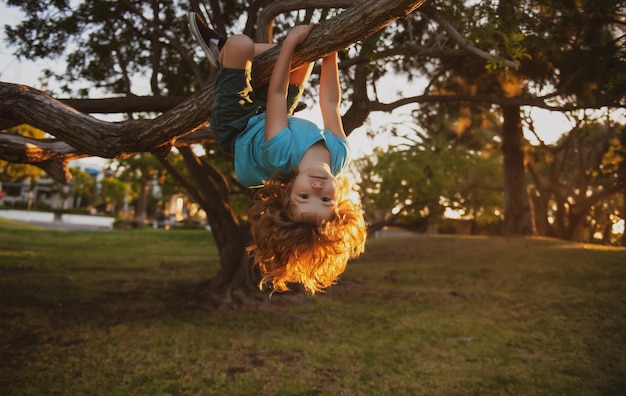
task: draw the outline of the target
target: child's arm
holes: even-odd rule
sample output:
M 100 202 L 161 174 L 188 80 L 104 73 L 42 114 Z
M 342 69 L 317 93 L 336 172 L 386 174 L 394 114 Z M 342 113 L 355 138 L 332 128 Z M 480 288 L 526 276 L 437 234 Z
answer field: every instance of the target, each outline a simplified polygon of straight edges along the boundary
M 283 42 L 282 46 L 271 76 L 268 91 L 266 111 L 265 132 L 265 141 L 269 140 L 287 126 L 288 121 L 286 100 L 289 82 L 292 55 L 297 45 L 303 42 L 315 25 L 314 23 L 307 25 L 301 25 L 293 28 Z
M 324 128 L 330 131 L 335 135 L 339 137 L 346 138 L 339 110 L 339 105 L 341 101 L 341 90 L 339 81 L 337 59 L 337 52 L 333 52 L 323 58 L 320 79 L 320 107 L 324 124 Z

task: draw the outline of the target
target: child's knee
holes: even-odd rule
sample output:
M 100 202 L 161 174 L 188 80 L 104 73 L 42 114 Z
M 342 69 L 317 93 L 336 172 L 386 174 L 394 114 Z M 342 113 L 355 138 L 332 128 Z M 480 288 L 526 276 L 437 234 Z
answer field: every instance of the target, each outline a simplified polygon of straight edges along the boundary
M 242 34 L 237 34 L 229 37 L 226 41 L 224 48 L 231 47 L 239 51 L 247 51 L 245 50 L 254 51 L 254 43 L 252 39 L 246 35 Z
M 245 68 L 246 64 L 254 58 L 254 41 L 249 37 L 242 34 L 238 34 L 229 37 L 221 51 L 220 56 L 220 62 L 224 67 L 237 68 Z

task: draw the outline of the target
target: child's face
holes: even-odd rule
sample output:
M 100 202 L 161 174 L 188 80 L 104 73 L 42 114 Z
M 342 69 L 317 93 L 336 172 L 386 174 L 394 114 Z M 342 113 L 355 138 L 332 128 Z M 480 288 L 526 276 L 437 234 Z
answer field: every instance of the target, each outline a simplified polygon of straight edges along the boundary
M 337 182 L 334 176 L 324 167 L 318 167 L 316 166 L 300 171 L 292 181 L 292 188 L 290 196 L 290 200 L 292 209 L 290 214 L 293 220 L 297 221 L 314 222 L 318 223 L 324 220 L 331 220 L 335 212 L 337 196 L 336 195 Z

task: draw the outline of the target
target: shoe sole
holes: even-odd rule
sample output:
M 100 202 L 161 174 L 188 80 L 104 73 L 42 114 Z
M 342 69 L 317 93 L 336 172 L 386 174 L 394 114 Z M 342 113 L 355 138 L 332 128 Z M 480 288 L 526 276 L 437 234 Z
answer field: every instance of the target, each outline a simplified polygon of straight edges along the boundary
M 200 33 L 198 25 L 196 20 L 195 13 L 190 13 L 188 17 L 189 21 L 190 30 L 196 41 L 200 46 L 206 55 L 209 62 L 214 69 L 219 69 L 219 64 L 218 59 L 216 59 L 213 53 L 206 42 L 205 42 Z

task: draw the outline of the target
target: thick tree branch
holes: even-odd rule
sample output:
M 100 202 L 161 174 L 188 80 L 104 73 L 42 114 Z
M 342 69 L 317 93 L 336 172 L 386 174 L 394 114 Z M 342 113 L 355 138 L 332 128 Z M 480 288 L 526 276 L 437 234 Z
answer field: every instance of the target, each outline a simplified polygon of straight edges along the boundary
M 297 0 L 289 0 L 287 1 L 276 1 L 263 8 L 259 13 L 257 23 L 259 27 L 257 30 L 255 41 L 260 43 L 272 41 L 272 35 L 273 21 L 279 14 L 295 10 L 306 9 L 349 8 L 359 3 L 355 0 L 311 0 L 307 1 Z
M 69 162 L 76 159 L 87 157 L 87 155 L 78 153 L 75 149 L 64 142 L 51 139 L 34 139 L 22 136 L 18 134 L 6 133 L 0 135 L 0 153 L 6 153 L 6 156 L 1 156 L 3 160 L 15 163 L 28 163 L 33 164 L 39 167 L 55 180 L 63 183 L 71 179 L 71 175 L 67 167 Z
M 292 59 L 292 67 L 294 68 L 316 60 L 331 52 L 341 50 L 375 33 L 396 19 L 405 18 L 423 4 L 426 0 L 367 0 L 361 2 L 358 7 L 348 8 L 338 15 L 314 28 L 307 38 L 298 48 Z M 268 83 L 270 78 L 273 64 L 280 50 L 280 44 L 256 57 L 253 64 L 253 70 L 256 85 L 263 85 Z
M 213 102 L 213 87 L 194 94 L 174 108 L 167 111 L 153 120 L 131 120 L 117 123 L 102 121 L 79 112 L 42 92 L 26 86 L 0 82 L 0 118 L 17 120 L 40 129 L 73 147 L 75 151 L 86 155 L 107 158 L 115 158 L 130 153 L 151 151 L 155 148 L 175 140 L 205 125 Z M 0 155 L 3 160 L 11 154 L 3 150 Z M 5 133 L 0 138 L 5 139 Z

